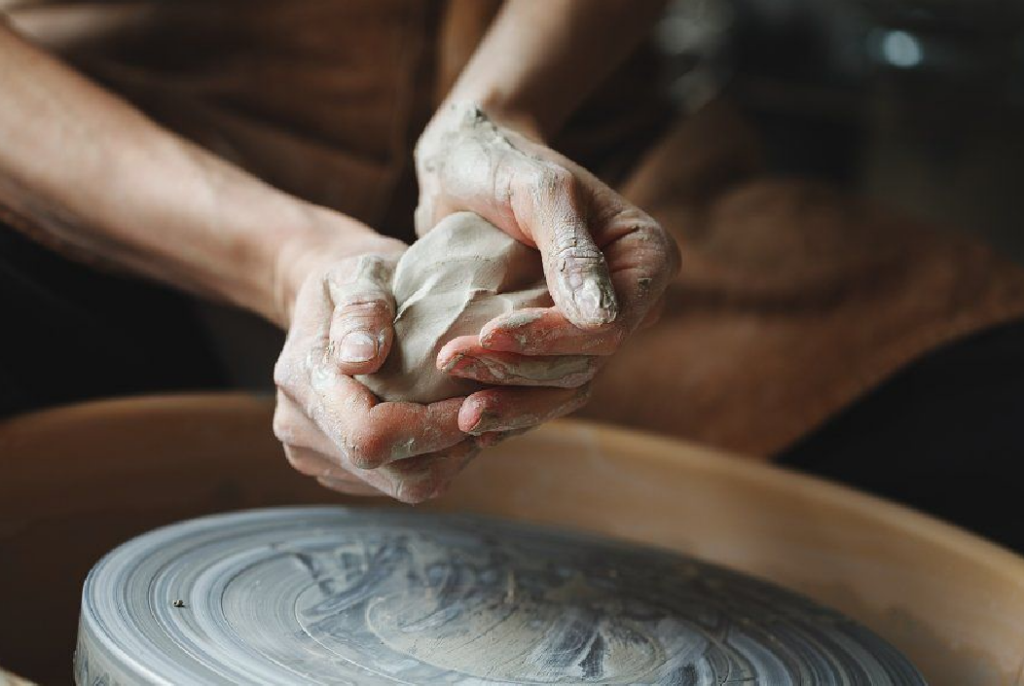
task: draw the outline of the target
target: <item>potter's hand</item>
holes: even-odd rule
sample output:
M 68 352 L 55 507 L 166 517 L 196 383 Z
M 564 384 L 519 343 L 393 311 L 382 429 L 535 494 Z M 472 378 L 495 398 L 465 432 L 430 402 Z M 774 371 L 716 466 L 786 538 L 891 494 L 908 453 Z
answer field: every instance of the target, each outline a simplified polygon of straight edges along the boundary
M 313 250 L 308 259 L 291 259 L 286 271 L 297 276 L 283 278 L 287 290 L 296 294 L 291 300 L 288 337 L 275 369 L 277 404 L 274 420 L 274 433 L 283 444 L 290 463 L 301 473 L 315 477 L 322 485 L 352 495 L 389 495 L 405 502 L 419 502 L 439 493 L 477 450 L 474 441 L 458 429 L 457 417 L 462 397 L 427 405 L 381 402 L 351 375 L 376 372 L 386 358 L 393 337 L 394 301 L 390 291 L 391 271 L 406 246 L 399 242 L 373 235 L 349 241 L 341 249 Z
M 526 310 L 499 317 L 487 324 L 479 335 L 452 340 L 438 355 L 438 367 L 458 376 L 507 387 L 476 392 L 466 400 L 460 412 L 459 427 L 473 434 L 521 430 L 576 409 L 586 401 L 587 385 L 604 358 L 614 353 L 631 331 L 655 317 L 660 299 L 679 266 L 678 250 L 670 237 L 655 221 L 582 168 L 543 145 L 493 121 L 475 105 L 458 103 L 442 108 L 423 135 L 415 151 L 421 196 L 416 215 L 417 232 L 425 233 L 447 214 L 462 210 L 474 211 L 517 239 L 539 248 L 555 307 Z M 507 385 L 556 387 L 552 388 L 511 388 Z

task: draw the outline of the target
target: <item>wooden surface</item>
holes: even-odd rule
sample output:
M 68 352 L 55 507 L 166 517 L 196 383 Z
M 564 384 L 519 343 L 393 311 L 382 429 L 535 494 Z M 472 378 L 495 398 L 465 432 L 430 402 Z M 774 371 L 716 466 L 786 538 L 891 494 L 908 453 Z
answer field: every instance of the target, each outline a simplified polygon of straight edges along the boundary
M 571 422 L 559 422 L 491 450 L 464 473 L 453 492 L 431 508 L 471 511 L 588 530 L 689 552 L 784 584 L 860 619 L 906 652 L 935 686 L 1019 685 L 1024 657 L 1024 561 L 998 547 L 908 510 L 814 480 L 674 441 Z M 68 682 L 81 584 L 87 570 L 103 553 L 132 536 L 162 524 L 205 513 L 280 504 L 353 502 L 325 491 L 289 469 L 270 431 L 271 401 L 234 395 L 134 399 L 92 404 L 31 415 L 0 424 L 0 588 L 6 589 L 0 609 L 0 664 L 43 684 Z

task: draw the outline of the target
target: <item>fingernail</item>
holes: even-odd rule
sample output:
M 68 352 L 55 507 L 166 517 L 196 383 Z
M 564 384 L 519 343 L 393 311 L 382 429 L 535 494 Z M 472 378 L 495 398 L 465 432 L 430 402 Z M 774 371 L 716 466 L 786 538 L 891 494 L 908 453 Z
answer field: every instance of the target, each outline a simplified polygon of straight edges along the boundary
M 484 381 L 501 382 L 507 378 L 507 367 L 498 360 L 484 360 L 463 354 L 445 371 L 452 375 Z M 488 379 L 481 379 L 484 375 Z
M 339 353 L 340 357 L 343 362 L 354 363 L 366 362 L 374 358 L 377 352 L 376 339 L 364 331 L 354 331 L 345 335 L 341 343 Z
M 499 424 L 500 416 L 495 413 L 484 411 L 486 412 L 482 412 L 476 423 L 470 429 L 467 433 L 476 436 L 500 429 Z
M 613 322 L 617 315 L 617 306 L 611 285 L 598 278 L 590 277 L 581 279 L 571 279 L 572 291 L 572 297 L 579 313 L 584 319 L 596 324 L 605 324 Z
M 463 362 L 466 356 L 465 353 L 457 353 L 448 360 L 439 370 L 445 373 L 450 374 L 458 368 Z

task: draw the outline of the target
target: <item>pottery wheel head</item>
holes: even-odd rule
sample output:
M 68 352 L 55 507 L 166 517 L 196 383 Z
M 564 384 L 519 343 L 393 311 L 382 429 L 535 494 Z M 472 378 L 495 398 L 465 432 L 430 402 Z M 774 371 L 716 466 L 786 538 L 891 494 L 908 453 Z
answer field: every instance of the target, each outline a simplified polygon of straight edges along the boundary
M 77 684 L 136 684 L 657 684 L 783 686 L 816 685 L 916 686 L 925 681 L 897 651 L 860 625 L 778 587 L 685 557 L 591 537 L 478 518 L 393 511 L 332 508 L 293 508 L 247 512 L 199 519 L 151 532 L 116 549 L 97 565 L 86 580 L 76 662 Z

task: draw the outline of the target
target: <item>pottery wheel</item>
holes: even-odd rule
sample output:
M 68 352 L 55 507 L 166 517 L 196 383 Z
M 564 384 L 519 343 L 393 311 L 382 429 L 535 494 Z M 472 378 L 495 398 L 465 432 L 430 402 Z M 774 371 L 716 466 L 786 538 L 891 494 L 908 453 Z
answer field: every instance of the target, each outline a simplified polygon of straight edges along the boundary
M 254 511 L 203 518 L 152 531 L 114 550 L 92 570 L 85 585 L 76 662 L 77 684 L 367 684 L 648 684 L 774 686 L 876 686 L 925 684 L 920 675 L 895 649 L 860 625 L 781 588 L 686 557 L 599 538 L 474 517 L 398 511 L 333 508 L 294 508 Z

